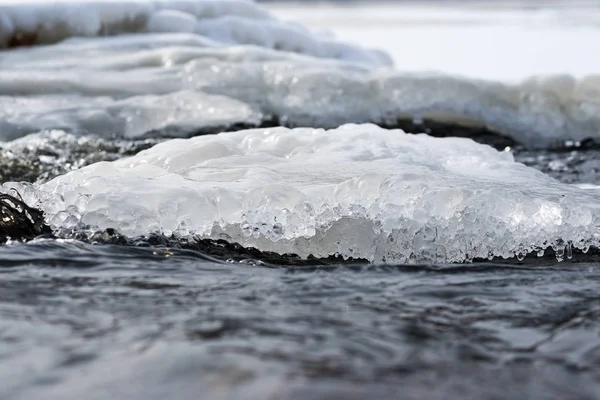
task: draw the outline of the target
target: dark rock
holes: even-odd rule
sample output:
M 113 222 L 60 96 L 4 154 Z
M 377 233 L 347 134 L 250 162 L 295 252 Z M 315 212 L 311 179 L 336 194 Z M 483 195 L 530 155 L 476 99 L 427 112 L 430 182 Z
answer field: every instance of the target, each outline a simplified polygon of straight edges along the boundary
M 9 194 L 0 194 L 0 243 L 3 243 L 10 239 L 15 240 L 29 240 L 42 235 L 53 235 L 50 227 L 45 223 L 44 216 L 42 211 L 31 207 L 24 203 L 21 199 Z

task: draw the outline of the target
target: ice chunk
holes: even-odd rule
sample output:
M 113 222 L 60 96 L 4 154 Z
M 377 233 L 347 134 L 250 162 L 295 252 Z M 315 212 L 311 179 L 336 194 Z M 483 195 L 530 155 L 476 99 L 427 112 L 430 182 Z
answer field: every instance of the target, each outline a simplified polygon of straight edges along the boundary
M 518 142 L 533 146 L 542 147 L 553 141 L 572 139 L 598 138 L 600 130 L 599 76 L 591 76 L 578 80 L 568 75 L 532 78 L 516 85 L 434 74 L 407 74 L 391 70 L 367 70 L 329 64 L 268 62 L 254 68 L 251 64 L 218 63 L 195 59 L 184 67 L 186 80 L 198 90 L 232 96 L 245 102 L 259 105 L 265 114 L 275 114 L 291 125 L 300 126 L 335 127 L 347 122 L 375 122 L 393 126 L 398 119 L 420 120 L 427 118 L 438 121 L 466 125 L 483 126 L 512 137 Z
M 128 235 L 146 234 L 152 231 L 218 238 L 227 237 L 244 245 L 284 253 L 289 252 L 301 255 L 359 257 L 378 262 L 461 261 L 494 256 L 506 257 L 554 246 L 558 249 L 568 244 L 580 249 L 600 244 L 600 197 L 597 193 L 562 184 L 538 171 L 515 162 L 509 152 L 500 152 L 467 139 L 438 139 L 423 135 L 408 135 L 398 130 L 385 130 L 372 125 L 347 125 L 335 130 L 274 128 L 252 130 L 164 142 L 133 157 L 110 163 L 98 163 L 67 174 L 34 189 L 26 188 L 24 197 L 30 204 L 40 206 L 56 229 L 75 219 L 96 229 L 115 228 Z
M 36 32 L 35 41 L 63 33 L 95 28 L 95 23 L 82 23 L 86 18 L 71 17 L 80 11 L 93 14 L 101 25 L 98 35 L 121 34 L 117 37 L 72 38 L 53 45 L 21 48 L 3 52 L 0 62 L 0 140 L 6 140 L 44 129 L 65 129 L 75 133 L 88 132 L 103 136 L 118 135 L 129 137 L 143 134 L 144 123 L 135 122 L 135 115 L 148 115 L 157 109 L 153 104 L 163 107 L 158 116 L 169 120 L 168 126 L 187 128 L 193 122 L 200 129 L 215 122 L 191 103 L 196 103 L 212 110 L 224 127 L 237 123 L 254 124 L 261 118 L 279 120 L 283 125 L 333 128 L 345 123 L 374 122 L 393 127 L 399 119 L 420 120 L 425 118 L 456 124 L 480 126 L 512 137 L 518 142 L 541 148 L 554 141 L 598 138 L 600 134 L 600 79 L 597 75 L 578 78 L 568 75 L 534 77 L 517 84 L 500 83 L 432 73 L 411 74 L 380 67 L 390 65 L 387 56 L 340 42 L 326 35 L 312 33 L 298 25 L 277 20 L 257 4 L 247 1 L 182 0 L 178 1 L 139 0 L 68 2 L 10 2 L 0 1 L 0 32 L 19 29 L 23 32 Z M 163 125 L 151 117 L 147 128 L 158 135 Z M 116 109 L 127 109 L 126 115 L 133 116 L 132 126 L 127 126 L 127 119 L 114 115 Z M 65 18 L 82 27 L 61 24 Z M 152 31 L 179 31 L 175 33 L 138 33 Z

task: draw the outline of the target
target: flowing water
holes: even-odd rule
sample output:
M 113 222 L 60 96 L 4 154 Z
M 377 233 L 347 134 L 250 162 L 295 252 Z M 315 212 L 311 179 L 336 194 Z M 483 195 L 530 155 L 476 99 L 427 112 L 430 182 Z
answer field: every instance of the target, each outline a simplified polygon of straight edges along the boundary
M 356 398 L 375 397 L 434 398 L 595 399 L 600 388 L 597 365 L 600 361 L 600 305 L 597 293 L 600 276 L 598 257 L 571 262 L 478 263 L 466 265 L 338 265 L 311 267 L 280 267 L 249 263 L 221 263 L 193 251 L 127 247 L 41 240 L 30 244 L 15 244 L 2 248 L 0 314 L 2 398 L 21 399 L 190 398 Z

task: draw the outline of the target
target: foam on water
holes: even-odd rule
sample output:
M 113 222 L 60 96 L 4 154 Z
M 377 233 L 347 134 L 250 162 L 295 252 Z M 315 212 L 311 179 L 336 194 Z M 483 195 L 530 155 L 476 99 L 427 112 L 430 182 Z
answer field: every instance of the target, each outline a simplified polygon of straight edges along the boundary
M 336 130 L 275 128 L 250 130 L 164 142 L 135 156 L 110 163 L 98 163 L 64 175 L 38 187 L 16 186 L 30 204 L 41 207 L 53 228 L 70 229 L 84 224 L 96 229 L 115 228 L 127 235 L 134 236 L 153 232 L 227 239 L 264 250 L 323 257 L 335 254 L 387 262 L 439 261 L 454 262 L 495 256 L 508 257 L 554 246 L 560 253 L 566 246 L 584 249 L 600 243 L 600 198 L 597 193 L 562 184 L 538 171 L 515 162 L 509 152 L 500 152 L 467 139 L 438 139 L 423 135 L 409 135 L 397 130 L 385 130 L 372 125 L 347 125 Z

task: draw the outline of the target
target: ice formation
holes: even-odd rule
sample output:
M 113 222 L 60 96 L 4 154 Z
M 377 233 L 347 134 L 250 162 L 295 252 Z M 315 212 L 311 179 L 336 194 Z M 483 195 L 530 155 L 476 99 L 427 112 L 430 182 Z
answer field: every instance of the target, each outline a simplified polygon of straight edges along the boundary
M 56 45 L 15 50 L 5 53 L 0 61 L 3 72 L 0 78 L 0 140 L 6 140 L 44 129 L 64 129 L 76 132 L 91 132 L 99 135 L 133 137 L 149 131 L 158 131 L 167 125 L 177 127 L 227 125 L 244 122 L 251 126 L 274 115 L 287 125 L 332 128 L 344 123 L 376 122 L 393 126 L 397 119 L 429 118 L 445 122 L 483 126 L 510 136 L 520 142 L 534 146 L 543 146 L 555 140 L 598 138 L 600 130 L 600 78 L 596 76 L 578 79 L 566 75 L 531 79 L 517 85 L 504 84 L 435 74 L 410 74 L 331 59 L 324 59 L 250 46 L 215 46 L 208 40 L 197 35 L 181 34 L 150 34 L 109 38 L 71 39 Z
M 70 37 L 91 37 L 135 33 L 196 33 L 224 45 L 243 44 L 308 54 L 319 57 L 336 58 L 376 64 L 390 64 L 391 60 L 380 52 L 367 50 L 339 42 L 330 37 L 313 34 L 299 25 L 282 22 L 274 18 L 268 11 L 249 0 L 99 0 L 25 1 L 1 0 L 0 5 L 0 47 L 16 47 L 26 45 L 54 43 Z
M 0 54 L 0 141 L 12 140 L 36 132 L 54 129 L 72 140 L 80 135 L 132 139 L 147 136 L 187 136 L 207 128 L 224 129 L 233 125 L 256 126 L 277 121 L 285 125 L 335 128 L 343 124 L 373 122 L 391 127 L 406 118 L 486 127 L 530 146 L 544 146 L 556 140 L 600 138 L 600 75 L 534 77 L 519 83 L 504 83 L 433 73 L 408 73 L 391 69 L 391 58 L 383 52 L 365 49 L 278 19 L 254 2 L 241 0 L 136 0 L 36 1 L 0 0 L 0 47 L 9 47 Z M 560 184 L 544 174 L 516 163 L 509 154 L 463 139 L 436 139 L 422 135 L 414 136 L 369 125 L 345 125 L 339 129 L 288 128 L 259 129 L 165 142 L 130 158 L 112 162 L 100 162 L 66 174 L 42 185 L 4 184 L 5 189 L 16 186 L 29 204 L 43 209 L 50 224 L 57 230 L 115 228 L 130 236 L 155 232 L 225 239 L 264 250 L 322 257 L 336 254 L 379 262 L 464 261 L 479 257 L 507 257 L 552 246 L 559 252 L 572 246 L 583 249 L 600 243 L 600 195 L 598 190 Z M 12 143 L 12 148 L 32 144 L 46 134 L 36 134 Z
M 115 136 L 127 138 L 134 138 L 161 129 L 165 135 L 167 129 L 173 127 L 178 128 L 167 131 L 169 136 L 189 134 L 197 129 L 213 127 L 224 127 L 238 123 L 257 125 L 261 122 L 262 114 L 248 105 L 225 96 L 203 94 L 191 91 L 177 91 L 170 94 L 134 96 L 119 100 L 104 96 L 100 96 L 89 99 L 78 95 L 64 96 L 50 95 L 33 98 L 20 98 L 0 96 L 0 131 L 4 140 L 11 140 L 32 132 L 43 130 L 47 128 L 64 129 L 78 133 L 94 133 L 107 137 Z M 23 109 L 32 110 L 28 112 Z
M 368 125 L 346 125 L 330 131 L 307 128 L 281 128 L 249 130 L 164 142 L 135 156 L 110 163 L 102 162 L 69 173 L 40 186 L 17 186 L 27 203 L 43 208 L 50 224 L 55 228 L 70 229 L 82 224 L 98 229 L 115 228 L 130 236 L 153 232 L 227 239 L 264 250 L 302 255 L 358 257 L 377 262 L 460 261 L 493 256 L 507 257 L 553 246 L 560 251 L 566 245 L 584 249 L 600 243 L 600 197 L 597 193 L 562 184 L 538 171 L 515 162 L 509 152 L 500 152 L 467 139 L 450 138 L 438 139 L 423 135 L 409 135 L 397 130 L 388 130 Z
M 387 68 L 391 60 L 383 53 L 341 43 L 325 34 L 312 33 L 298 25 L 278 21 L 256 3 L 240 0 L 191 0 L 169 1 L 149 0 L 26 2 L 0 0 L 0 32 L 31 36 L 42 44 L 68 38 L 58 43 L 44 46 L 22 47 L 3 52 L 0 58 L 0 140 L 8 140 L 45 129 L 62 129 L 72 132 L 132 138 L 151 132 L 156 136 L 168 131 L 170 137 L 179 127 L 181 135 L 189 134 L 189 128 L 224 127 L 241 123 L 252 126 L 275 117 L 285 125 L 333 128 L 345 123 L 373 122 L 393 126 L 398 119 L 433 119 L 437 121 L 486 127 L 531 146 L 544 146 L 556 140 L 598 138 L 600 130 L 600 76 L 577 78 L 567 75 L 533 78 L 516 85 L 430 73 L 405 73 Z M 99 23 L 83 23 L 87 17 Z

